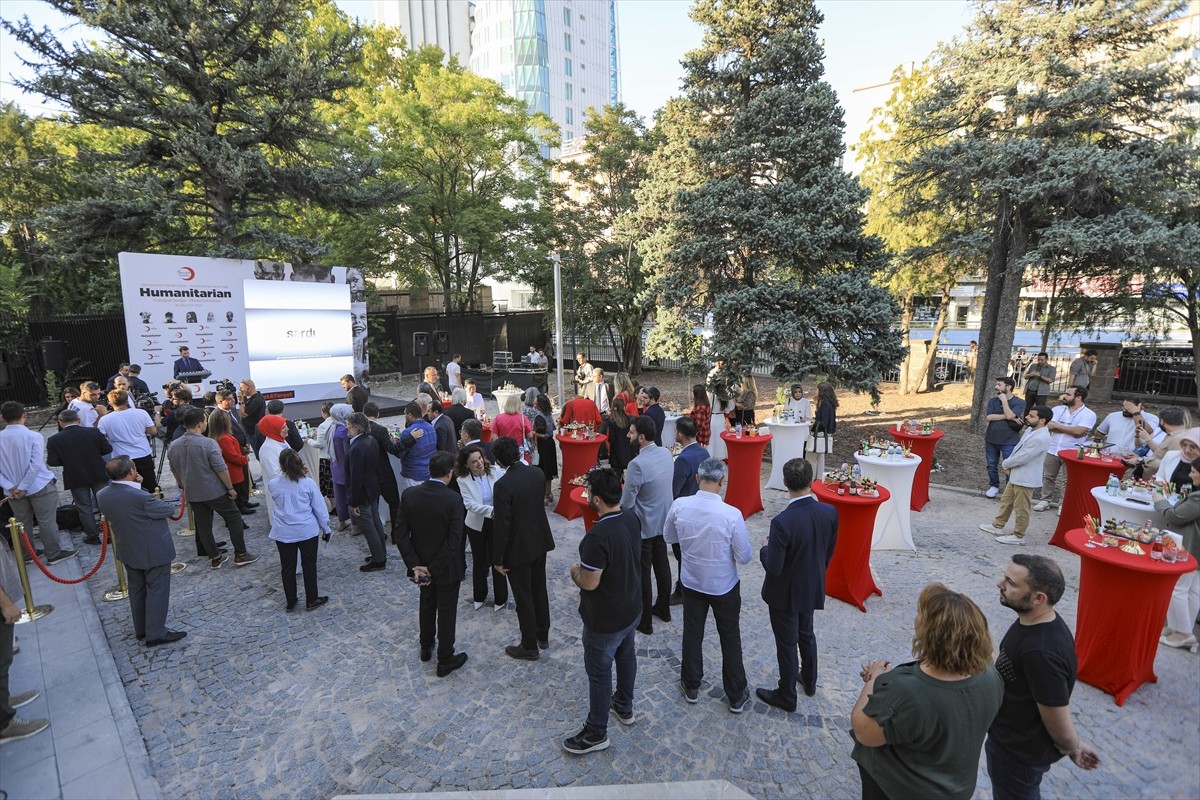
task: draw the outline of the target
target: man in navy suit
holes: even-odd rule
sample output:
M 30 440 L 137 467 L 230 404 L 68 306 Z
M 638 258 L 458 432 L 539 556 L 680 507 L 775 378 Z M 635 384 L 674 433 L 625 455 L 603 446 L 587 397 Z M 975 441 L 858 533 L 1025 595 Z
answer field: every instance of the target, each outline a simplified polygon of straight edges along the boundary
M 697 427 L 693 417 L 683 416 L 676 421 L 676 441 L 682 448 L 674 462 L 673 483 L 673 499 L 694 496 L 698 490 L 697 472 L 699 465 L 710 457 L 708 450 L 696 441 Z M 677 580 L 670 598 L 670 605 L 674 606 L 683 604 L 683 591 L 681 581 Z M 677 564 L 677 574 L 681 574 L 681 549 L 679 543 L 673 543 L 672 548 Z
M 780 671 L 779 686 L 774 690 L 758 688 L 755 693 L 765 703 L 792 712 L 796 710 L 797 697 L 795 684 L 801 681 L 806 695 L 813 696 L 816 690 L 817 668 L 817 652 L 813 624 L 813 611 L 824 607 L 826 568 L 833 555 L 837 535 L 838 515 L 833 507 L 820 503 L 811 495 L 812 465 L 803 458 L 793 458 L 783 466 L 783 479 L 791 499 L 787 508 L 771 521 L 768 540 L 760 552 L 760 559 L 766 573 L 761 594 L 768 607 Z
M 462 555 L 465 509 L 461 497 L 447 486 L 453 475 L 454 457 L 448 453 L 436 452 L 429 458 L 430 479 L 409 488 L 400 499 L 400 511 L 395 520 L 393 537 L 413 580 L 420 588 L 419 610 L 420 658 L 422 662 L 431 660 L 436 632 L 438 648 L 437 677 L 446 677 L 467 662 L 467 653 L 454 653 L 456 630 L 456 610 L 460 587 L 465 571 Z
M 129 597 L 136 638 L 145 640 L 147 648 L 177 641 L 185 637 L 185 632 L 168 630 L 165 625 L 169 604 L 171 565 L 176 554 L 167 519 L 175 510 L 174 505 L 159 499 L 141 489 L 141 477 L 129 456 L 117 456 L 107 463 L 106 471 L 112 483 L 98 493 L 99 507 L 112 526 L 117 556 L 125 566 L 128 578 Z
M 180 358 L 174 362 L 173 377 L 189 383 L 196 383 L 203 377 L 200 373 L 205 373 L 204 367 L 198 359 L 191 358 L 189 348 L 182 345 L 179 349 Z

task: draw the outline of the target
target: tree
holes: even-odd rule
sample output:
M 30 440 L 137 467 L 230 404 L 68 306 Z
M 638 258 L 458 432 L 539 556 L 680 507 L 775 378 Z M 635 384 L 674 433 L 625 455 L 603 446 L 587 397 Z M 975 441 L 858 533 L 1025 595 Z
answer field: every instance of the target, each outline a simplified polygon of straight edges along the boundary
M 2 26 L 33 52 L 35 77 L 17 84 L 69 107 L 72 122 L 123 132 L 112 151 L 84 148 L 78 155 L 90 172 L 84 197 L 55 209 L 56 227 L 66 235 L 56 255 L 61 263 L 80 259 L 111 268 L 111 254 L 130 243 L 214 256 L 314 259 L 323 252 L 320 242 L 287 234 L 277 222 L 288 199 L 347 209 L 379 201 L 377 192 L 366 190 L 373 165 L 346 158 L 316 158 L 328 153 L 313 145 L 332 140 L 316 109 L 355 84 L 362 34 L 325 0 L 160 0 L 150 4 L 125 0 L 47 0 L 56 10 L 96 30 L 103 40 L 68 46 L 57 41 L 49 29 L 36 30 L 27 18 Z
M 927 176 L 904 177 L 896 173 L 898 165 L 931 144 L 917 135 L 921 121 L 914 116 L 916 100 L 928 92 L 934 75 L 927 66 L 907 72 L 902 67 L 893 74 L 895 86 L 887 103 L 873 112 L 870 128 L 863 134 L 856 148 L 866 162 L 860 178 L 871 194 L 867 207 L 866 232 L 882 239 L 890 256 L 889 270 L 878 277 L 899 301 L 902 311 L 901 328 L 906 334 L 911 330 L 917 298 L 940 297 L 931 340 L 921 359 L 915 361 L 912 337 L 900 371 L 899 394 L 907 394 L 923 390 L 934 368 L 938 343 L 947 321 L 951 292 L 961 277 L 985 260 L 984 244 L 967 223 L 964 209 L 928 207 L 935 188 Z
M 703 169 L 703 183 L 677 196 L 677 234 L 668 262 L 677 279 L 665 283 L 667 302 L 689 308 L 711 308 L 719 351 L 746 369 L 755 364 L 773 363 L 776 377 L 788 381 L 817 368 L 855 390 L 873 390 L 885 372 L 899 363 L 902 354 L 899 334 L 890 328 L 899 310 L 886 291 L 869 281 L 879 266 L 879 241 L 864 234 L 862 207 L 867 195 L 855 179 L 841 168 L 843 122 L 833 89 L 822 78 L 823 50 L 816 33 L 822 17 L 811 0 L 768 0 L 751 4 L 732 0 L 698 0 L 691 17 L 706 28 L 701 47 L 685 56 L 685 93 L 701 131 L 693 143 Z M 868 320 L 852 319 L 852 312 L 868 309 L 875 315 Z M 824 327 L 838 319 L 848 326 Z
M 1176 57 L 1184 44 L 1168 34 L 1185 4 L 1171 0 L 1126 0 L 1102 5 L 1083 0 L 996 0 L 984 3 L 965 35 L 939 50 L 931 65 L 938 71 L 933 90 L 916 105 L 921 134 L 935 142 L 900 167 L 901 172 L 937 186 L 930 208 L 974 208 L 989 238 L 988 274 L 974 390 L 973 421 L 980 430 L 992 376 L 1007 372 L 1019 297 L 1027 269 L 1061 260 L 1082 275 L 1138 274 L 1155 268 L 1154 246 L 1170 233 L 1171 217 L 1158 214 L 1161 174 L 1179 171 L 1180 152 L 1173 142 L 1190 128 L 1180 115 L 1191 93 L 1186 86 L 1187 61 Z

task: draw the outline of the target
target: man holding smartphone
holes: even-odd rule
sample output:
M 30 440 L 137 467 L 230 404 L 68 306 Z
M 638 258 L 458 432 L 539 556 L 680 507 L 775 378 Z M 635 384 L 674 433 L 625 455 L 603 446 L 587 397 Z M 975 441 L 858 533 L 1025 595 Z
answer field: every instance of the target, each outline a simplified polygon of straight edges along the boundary
M 1096 428 L 1097 434 L 1103 435 L 1106 441 L 1112 445 L 1111 450 L 1114 454 L 1122 453 L 1126 454 L 1133 453 L 1138 446 L 1138 431 L 1152 440 L 1159 434 L 1159 420 L 1157 416 L 1145 410 L 1145 398 L 1135 395 L 1123 401 L 1121 410 L 1112 412 L 1105 417 Z
M 985 454 L 989 486 L 985 493 L 987 498 L 995 498 L 999 493 L 1000 486 L 999 463 L 1010 456 L 1014 448 L 1020 439 L 1023 426 L 1021 421 L 1025 411 L 1025 402 L 1014 396 L 1015 380 L 1008 376 L 1002 376 L 995 379 L 995 396 L 989 399 L 986 409 L 986 417 L 988 424 L 985 434 Z

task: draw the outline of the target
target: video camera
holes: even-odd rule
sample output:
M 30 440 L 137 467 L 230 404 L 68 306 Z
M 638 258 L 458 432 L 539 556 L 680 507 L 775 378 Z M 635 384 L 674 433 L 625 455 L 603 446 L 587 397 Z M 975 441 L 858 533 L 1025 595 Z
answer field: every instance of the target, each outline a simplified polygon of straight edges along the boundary
M 153 418 L 158 404 L 157 392 L 151 392 L 149 393 L 138 393 L 134 395 L 132 406 L 143 410 Z
M 226 378 L 215 381 L 211 381 L 210 384 L 214 386 L 216 392 L 229 392 L 235 395 L 237 394 L 237 386 L 229 378 Z

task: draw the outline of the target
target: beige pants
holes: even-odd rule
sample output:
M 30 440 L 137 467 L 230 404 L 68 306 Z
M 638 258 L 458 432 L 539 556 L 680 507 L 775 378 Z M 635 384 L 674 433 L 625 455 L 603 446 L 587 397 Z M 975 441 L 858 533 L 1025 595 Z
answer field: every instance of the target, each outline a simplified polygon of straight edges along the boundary
M 1018 486 L 1009 481 L 1002 495 L 998 513 L 992 524 L 997 528 L 1003 528 L 1011 515 L 1015 510 L 1014 536 L 1023 537 L 1027 529 L 1030 517 L 1033 488 Z
M 1056 483 L 1062 466 L 1062 459 L 1057 454 L 1048 454 L 1044 457 L 1043 468 L 1043 477 L 1041 493 L 1041 500 L 1057 505 L 1059 500 Z

